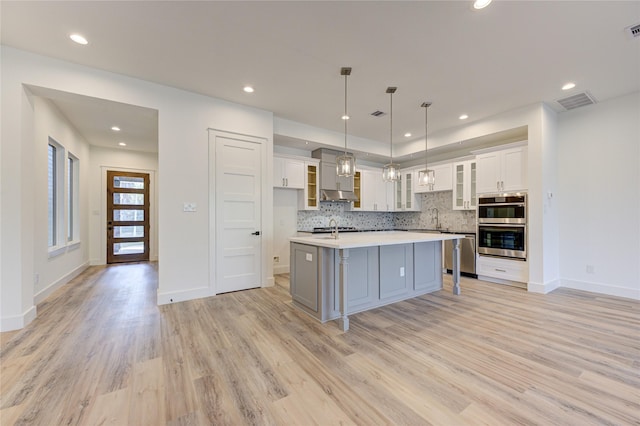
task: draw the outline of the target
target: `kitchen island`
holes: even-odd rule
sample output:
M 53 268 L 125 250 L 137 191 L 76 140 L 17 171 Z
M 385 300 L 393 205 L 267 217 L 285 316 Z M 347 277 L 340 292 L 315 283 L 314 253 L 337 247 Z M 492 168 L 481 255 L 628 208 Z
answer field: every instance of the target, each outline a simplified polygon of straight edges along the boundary
M 460 295 L 460 250 L 459 242 L 465 235 L 419 233 L 399 231 L 383 232 L 357 232 L 341 234 L 337 239 L 327 234 L 290 237 L 290 288 L 293 304 L 322 322 L 337 319 L 342 330 L 347 331 L 349 327 L 349 315 L 442 289 L 442 240 L 453 240 L 453 294 Z

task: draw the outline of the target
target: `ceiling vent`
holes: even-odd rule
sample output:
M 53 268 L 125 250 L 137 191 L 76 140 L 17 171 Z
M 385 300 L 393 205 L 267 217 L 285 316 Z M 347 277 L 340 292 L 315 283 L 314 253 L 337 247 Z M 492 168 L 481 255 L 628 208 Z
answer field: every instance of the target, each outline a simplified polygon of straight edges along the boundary
M 640 37 L 640 24 L 636 24 L 625 28 L 625 31 L 630 38 L 636 38 Z
M 381 117 L 385 115 L 386 115 L 386 113 L 382 111 L 378 110 L 371 113 L 371 115 L 375 117 Z
M 589 105 L 596 103 L 595 98 L 587 91 L 564 98 L 556 100 L 566 110 L 570 110 Z

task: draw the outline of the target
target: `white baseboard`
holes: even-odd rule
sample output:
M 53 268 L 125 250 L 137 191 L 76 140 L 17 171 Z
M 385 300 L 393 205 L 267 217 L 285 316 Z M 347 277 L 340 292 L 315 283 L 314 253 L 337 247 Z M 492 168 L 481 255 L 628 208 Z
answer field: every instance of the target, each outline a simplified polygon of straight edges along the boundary
M 546 283 L 539 283 L 529 282 L 527 285 L 527 289 L 529 292 L 536 293 L 546 294 L 560 287 L 561 287 L 561 281 L 557 279 Z
M 34 304 L 38 304 L 43 301 L 56 290 L 73 279 L 79 275 L 84 271 L 90 266 L 90 262 L 87 261 L 59 279 L 52 283 L 48 286 L 34 295 Z
M 586 282 L 568 279 L 561 279 L 561 286 L 563 287 L 608 295 L 633 299 L 640 300 L 640 288 L 635 288 L 621 287 L 612 285 Z
M 0 319 L 0 332 L 11 331 L 18 330 L 23 328 L 30 323 L 36 318 L 37 311 L 35 304 L 22 314 L 17 316 L 9 317 L 5 317 Z
M 271 287 L 275 285 L 275 280 L 273 276 L 269 277 L 268 277 L 264 286 L 262 287 Z
M 277 265 L 279 266 L 274 266 L 274 274 L 280 274 L 289 273 L 290 271 L 290 266 L 288 265 Z
M 203 288 L 189 289 L 191 290 L 182 291 L 162 292 L 158 291 L 157 296 L 157 304 L 161 305 L 197 299 L 208 297 L 215 296 L 215 291 L 208 287 L 201 287 Z

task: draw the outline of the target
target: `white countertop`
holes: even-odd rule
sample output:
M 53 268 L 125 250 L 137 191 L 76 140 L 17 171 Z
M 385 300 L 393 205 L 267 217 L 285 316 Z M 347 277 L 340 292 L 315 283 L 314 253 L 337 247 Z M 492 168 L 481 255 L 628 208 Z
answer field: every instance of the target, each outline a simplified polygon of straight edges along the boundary
M 416 232 L 396 231 L 385 231 L 381 232 L 348 232 L 340 233 L 337 240 L 332 237 L 331 234 L 315 234 L 311 236 L 298 236 L 290 238 L 290 242 L 293 242 L 310 245 L 338 249 L 354 248 L 376 246 L 402 244 L 460 239 L 464 239 L 466 235 L 452 234 L 420 233 Z

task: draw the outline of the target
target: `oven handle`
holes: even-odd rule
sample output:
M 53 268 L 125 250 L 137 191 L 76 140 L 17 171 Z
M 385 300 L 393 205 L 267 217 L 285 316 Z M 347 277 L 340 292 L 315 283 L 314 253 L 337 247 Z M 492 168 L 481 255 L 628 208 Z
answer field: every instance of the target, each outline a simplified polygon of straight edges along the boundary
M 480 228 L 481 227 L 500 227 L 519 228 L 525 228 L 527 224 L 497 224 L 485 223 L 481 223 L 477 226 Z
M 525 207 L 525 203 L 482 203 L 481 200 L 478 204 L 480 205 L 478 206 L 510 206 Z

